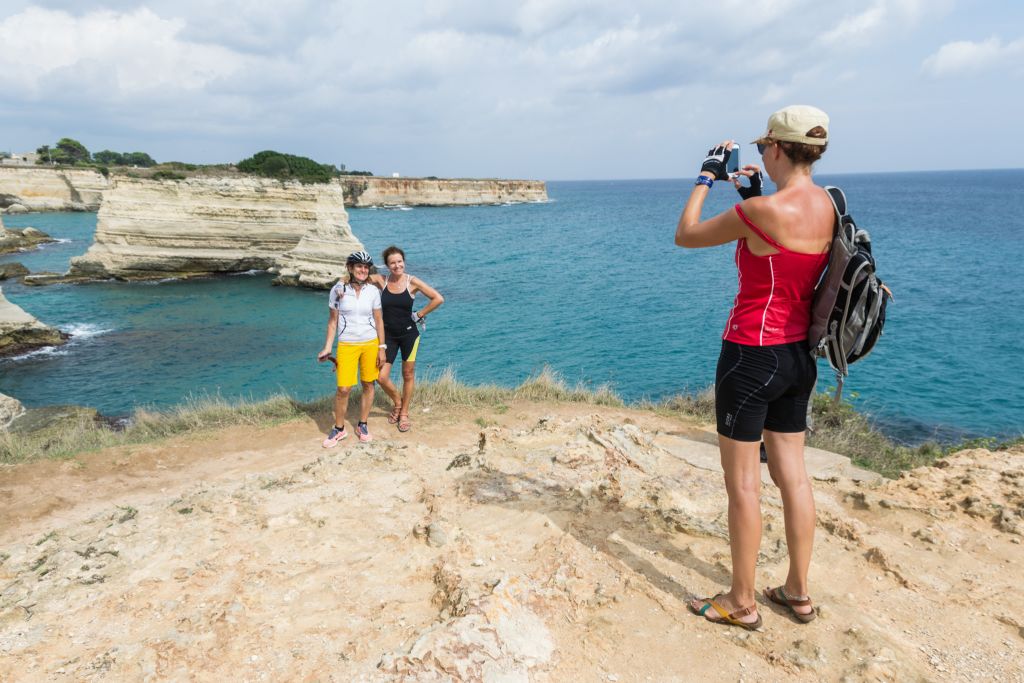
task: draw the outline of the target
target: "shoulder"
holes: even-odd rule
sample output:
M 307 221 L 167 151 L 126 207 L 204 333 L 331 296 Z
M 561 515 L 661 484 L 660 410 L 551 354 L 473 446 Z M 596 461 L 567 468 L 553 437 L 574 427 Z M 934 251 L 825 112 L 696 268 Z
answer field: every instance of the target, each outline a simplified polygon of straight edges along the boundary
M 370 282 L 378 288 L 383 289 L 387 283 L 385 277 L 378 273 L 373 273 L 375 274 L 370 275 Z
M 736 205 L 737 213 L 741 218 L 745 217 L 751 222 L 759 226 L 772 223 L 777 212 L 776 199 L 776 195 L 769 195 L 767 196 L 753 197 L 745 200 Z
M 331 299 L 337 298 L 341 296 L 344 290 L 345 282 L 339 281 L 333 285 L 330 291 L 329 295 Z

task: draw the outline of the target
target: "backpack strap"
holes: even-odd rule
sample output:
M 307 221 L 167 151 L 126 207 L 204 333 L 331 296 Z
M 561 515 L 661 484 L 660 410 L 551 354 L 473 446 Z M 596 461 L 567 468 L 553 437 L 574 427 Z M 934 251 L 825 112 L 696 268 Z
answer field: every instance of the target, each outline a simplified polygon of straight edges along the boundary
M 826 190 L 838 216 L 843 217 L 848 215 L 847 210 L 847 203 L 844 192 L 840 188 L 832 186 L 826 186 L 824 189 Z

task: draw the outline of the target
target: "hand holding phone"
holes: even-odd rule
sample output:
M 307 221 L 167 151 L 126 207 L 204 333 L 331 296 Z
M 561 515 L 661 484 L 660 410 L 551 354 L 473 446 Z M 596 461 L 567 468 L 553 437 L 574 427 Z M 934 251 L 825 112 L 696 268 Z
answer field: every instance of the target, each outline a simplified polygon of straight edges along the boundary
M 731 141 L 726 141 L 709 150 L 707 155 L 701 166 L 701 172 L 707 172 L 713 174 L 714 180 L 729 180 L 731 174 L 738 170 L 738 145 Z
M 739 170 L 740 146 L 734 142 L 731 147 L 730 152 L 726 161 L 726 171 L 732 178 Z

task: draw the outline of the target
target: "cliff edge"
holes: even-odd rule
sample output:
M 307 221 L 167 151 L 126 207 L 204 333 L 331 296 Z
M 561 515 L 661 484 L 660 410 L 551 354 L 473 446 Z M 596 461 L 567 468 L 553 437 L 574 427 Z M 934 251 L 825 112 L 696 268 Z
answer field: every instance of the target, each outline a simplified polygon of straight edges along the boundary
M 392 178 L 368 176 L 343 176 L 340 181 L 345 189 L 346 206 L 355 207 L 388 206 L 459 206 L 548 201 L 545 181 L 535 180 L 461 179 L 417 178 Z
M 0 210 L 16 204 L 33 211 L 97 211 L 100 205 L 105 191 L 109 185 L 108 179 L 97 171 L 89 169 L 58 169 L 43 167 L 0 167 Z

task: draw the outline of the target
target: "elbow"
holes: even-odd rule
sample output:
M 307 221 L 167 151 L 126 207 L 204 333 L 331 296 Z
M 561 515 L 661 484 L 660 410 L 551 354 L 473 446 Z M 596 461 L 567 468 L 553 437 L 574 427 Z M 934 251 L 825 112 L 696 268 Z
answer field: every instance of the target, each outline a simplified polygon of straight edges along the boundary
M 679 247 L 688 248 L 692 248 L 696 246 L 693 242 L 693 237 L 687 233 L 685 226 L 680 225 L 675 236 L 675 245 Z
M 436 300 L 434 300 L 438 307 L 442 305 L 445 301 L 445 298 L 439 293 L 435 299 Z

